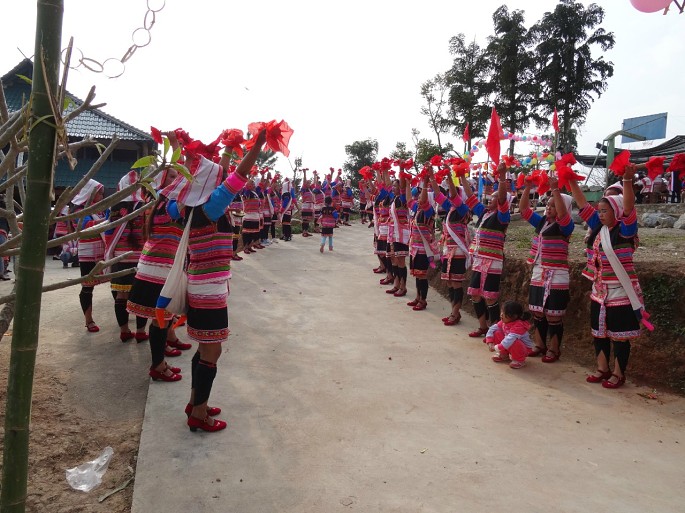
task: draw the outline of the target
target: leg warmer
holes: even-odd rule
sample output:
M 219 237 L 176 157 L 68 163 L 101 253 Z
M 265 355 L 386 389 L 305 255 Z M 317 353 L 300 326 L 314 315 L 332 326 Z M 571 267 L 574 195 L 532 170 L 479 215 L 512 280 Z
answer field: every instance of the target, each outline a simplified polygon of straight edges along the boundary
M 119 327 L 124 326 L 128 324 L 129 319 L 129 315 L 126 309 L 127 299 L 115 299 L 114 308 L 116 319 Z
M 617 361 L 622 374 L 625 374 L 630 355 L 631 349 L 631 345 L 630 341 L 626 340 L 626 341 L 613 341 L 614 353 Z
M 539 317 L 535 316 L 533 321 L 535 328 L 537 331 L 543 344 L 546 345 L 547 339 L 548 329 L 549 325 L 546 317 Z
M 462 287 L 452 289 L 453 291 L 453 296 L 452 305 L 462 304 L 464 292 Z
M 485 300 L 481 297 L 479 301 L 472 301 L 477 318 L 481 319 L 479 318 L 486 316 L 487 310 Z
M 500 309 L 499 302 L 495 302 L 495 303 L 491 305 L 487 305 L 487 310 L 489 322 L 493 324 L 500 320 Z
M 217 372 L 217 367 L 215 363 L 208 362 L 200 359 L 195 373 L 195 383 L 196 381 L 194 400 L 193 406 L 198 406 L 207 402 L 209 398 L 214 380 Z
M 200 355 L 199 351 L 196 351 L 196 352 L 191 360 L 191 388 L 194 389 L 196 388 L 196 378 L 197 366 L 200 360 Z
M 136 316 L 136 326 L 137 330 L 143 329 L 146 326 L 148 319 L 144 317 Z
M 560 349 L 561 345 L 564 331 L 563 321 L 560 321 L 553 323 L 548 322 L 548 332 L 550 340 L 555 336 L 557 337 L 558 346 Z
M 94 287 L 82 287 L 82 288 L 79 294 L 79 299 L 82 310 L 84 313 L 92 307 L 92 298 Z
M 164 352 L 166 341 L 167 330 L 153 325 L 151 325 L 149 331 L 149 339 L 152 362 L 152 366 L 156 367 L 161 364 L 164 359 Z
M 611 342 L 609 338 L 598 338 L 594 337 L 593 342 L 596 356 L 600 356 L 598 355 L 602 352 L 605 356 L 607 363 L 611 361 L 610 360 Z

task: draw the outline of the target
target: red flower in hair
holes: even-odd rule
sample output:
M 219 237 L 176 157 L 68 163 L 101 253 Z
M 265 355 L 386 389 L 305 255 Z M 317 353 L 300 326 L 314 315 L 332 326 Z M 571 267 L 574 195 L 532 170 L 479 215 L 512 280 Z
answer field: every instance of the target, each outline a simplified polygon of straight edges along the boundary
M 442 163 L 443 159 L 441 155 L 434 155 L 430 160 L 430 164 L 434 166 L 440 166 Z
M 284 120 L 279 121 L 273 120 L 266 123 L 262 122 L 256 122 L 248 124 L 248 131 L 253 137 L 245 142 L 245 146 L 248 150 L 253 147 L 257 136 L 262 130 L 266 130 L 266 146 L 274 152 L 281 152 L 285 157 L 289 156 L 288 142 L 294 132 Z
M 646 167 L 648 171 L 648 175 L 651 180 L 653 180 L 659 175 L 663 172 L 663 168 L 666 157 L 651 157 L 646 164 Z
M 163 140 L 161 131 L 153 126 L 151 126 L 151 134 L 154 141 L 159 144 L 163 144 Z
M 610 163 L 609 169 L 613 171 L 616 176 L 623 176 L 625 172 L 625 168 L 629 163 L 630 155 L 630 151 L 624 150 L 616 156 L 611 164 Z
M 242 146 L 245 142 L 243 131 L 238 129 L 225 129 L 221 134 L 221 143 L 225 146 L 228 151 L 234 152 L 240 157 L 244 156 Z

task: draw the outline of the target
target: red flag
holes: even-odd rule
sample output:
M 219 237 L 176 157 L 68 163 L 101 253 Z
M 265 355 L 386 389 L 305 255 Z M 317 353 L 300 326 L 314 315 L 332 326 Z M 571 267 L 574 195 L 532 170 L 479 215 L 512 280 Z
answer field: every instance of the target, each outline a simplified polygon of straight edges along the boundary
M 556 107 L 555 107 L 552 121 L 552 125 L 554 129 L 554 130 L 557 134 L 559 131 L 558 116 Z
M 499 116 L 493 106 L 491 116 L 491 120 L 487 138 L 485 144 L 487 152 L 491 159 L 496 165 L 499 164 L 501 151 L 500 142 L 502 133 L 502 129 Z
M 469 123 L 467 121 L 462 137 L 464 142 L 467 143 L 470 139 L 469 127 Z

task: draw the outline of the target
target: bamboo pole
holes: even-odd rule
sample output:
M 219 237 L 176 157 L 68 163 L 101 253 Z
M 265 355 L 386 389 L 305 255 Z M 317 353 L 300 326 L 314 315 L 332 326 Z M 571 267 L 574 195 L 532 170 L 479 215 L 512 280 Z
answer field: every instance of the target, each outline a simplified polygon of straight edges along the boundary
M 33 109 L 29 137 L 29 155 L 25 211 L 29 213 L 24 219 L 24 237 L 16 284 L 17 297 L 8 380 L 3 461 L 2 489 L 0 495 L 0 513 L 25 513 L 27 490 L 30 418 L 33 380 L 39 332 L 41 297 L 44 273 L 54 158 L 56 149 L 56 120 L 50 100 L 49 90 L 56 93 L 58 84 L 62 22 L 64 8 L 63 0 L 40 0 L 37 5 L 32 102 Z

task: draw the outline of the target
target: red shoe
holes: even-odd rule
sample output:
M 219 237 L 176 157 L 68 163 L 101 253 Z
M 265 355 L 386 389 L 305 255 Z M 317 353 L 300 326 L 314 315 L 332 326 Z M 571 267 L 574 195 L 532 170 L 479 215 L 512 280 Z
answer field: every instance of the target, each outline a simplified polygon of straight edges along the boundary
M 560 352 L 556 352 L 550 349 L 548 349 L 547 353 L 541 359 L 542 362 L 547 363 L 553 363 L 557 361 L 560 357 Z
M 169 347 L 175 348 L 179 350 L 188 350 L 192 348 L 192 344 L 188 343 L 183 343 L 178 339 L 174 341 L 167 340 L 165 344 Z
M 199 429 L 208 432 L 214 432 L 222 430 L 227 427 L 227 423 L 224 421 L 216 419 L 213 419 L 213 424 L 208 424 L 209 416 L 204 419 L 199 419 L 195 417 L 189 416 L 187 422 L 190 431 L 195 432 Z
M 419 301 L 412 309 L 415 311 L 419 311 L 424 310 L 427 308 L 427 303 L 424 301 Z
M 258 245 L 254 245 L 253 248 L 259 249 L 263 249 L 266 247 L 260 244 L 256 244 Z
M 625 382 L 625 376 L 623 376 L 619 378 L 616 374 L 612 374 L 611 377 L 615 377 L 619 380 L 615 383 L 609 381 L 609 379 L 602 381 L 602 385 L 604 388 L 611 389 L 615 389 L 619 388 L 623 386 Z
M 394 294 L 400 290 L 394 287 L 390 289 L 388 289 L 384 292 L 387 294 Z
M 544 356 L 547 352 L 547 348 L 545 347 L 540 347 L 536 346 L 528 355 L 529 357 L 533 357 Z
M 451 320 L 448 316 L 447 320 L 444 321 L 444 325 L 447 326 L 451 326 L 455 325 L 459 323 L 461 318 L 461 315 L 458 316 L 460 317 L 452 317 Z
M 407 289 L 401 289 L 394 293 L 394 296 L 397 297 L 402 297 L 406 295 L 407 293 Z
M 374 268 L 373 271 L 374 273 L 379 274 L 385 274 L 387 270 L 379 268 Z
M 232 258 L 232 260 L 236 261 L 240 261 L 244 258 L 238 255 L 234 255 Z
M 220 414 L 222 410 L 218 407 L 209 407 L 208 405 L 207 410 L 207 415 L 212 417 Z M 185 408 L 185 412 L 188 418 L 189 416 L 190 418 L 192 411 L 193 407 L 192 404 L 188 403 Z
M 138 343 L 143 342 L 149 340 L 149 336 L 148 333 L 143 332 L 143 333 L 136 332 L 135 334 L 135 338 L 137 342 Z
M 170 366 L 167 364 L 166 368 L 168 369 L 175 374 L 180 374 L 181 372 L 181 368 L 172 366 Z
M 394 278 L 384 278 L 379 281 L 380 284 L 385 285 L 392 283 L 394 280 Z
M 176 357 L 181 355 L 182 354 L 180 350 L 173 348 L 171 348 L 167 346 L 164 351 L 165 356 L 170 357 Z
M 420 300 L 416 299 L 407 303 L 407 306 L 411 306 L 412 307 L 417 305 L 419 301 Z
M 610 370 L 606 371 L 602 371 L 599 369 L 596 371 L 600 373 L 600 376 L 590 375 L 586 377 L 586 382 L 591 383 L 600 383 L 604 381 L 609 379 L 612 375 L 612 373 Z
M 99 327 L 94 323 L 96 322 L 91 322 L 86 325 L 87 331 L 92 333 L 97 332 L 99 332 Z
M 149 372 L 149 376 L 155 381 L 162 380 L 160 381 L 171 382 L 180 381 L 182 378 L 181 374 L 173 373 L 169 376 L 162 372 L 157 371 L 153 368 L 150 368 Z
M 474 331 L 469 333 L 468 336 L 474 338 L 478 337 L 482 337 L 486 335 L 488 330 L 486 329 L 488 328 L 482 329 L 484 328 L 478 328 L 478 329 Z
M 122 343 L 124 343 L 135 338 L 135 336 L 131 331 L 127 331 L 129 332 L 120 333 L 120 339 Z

